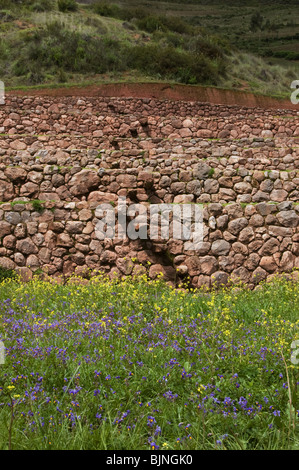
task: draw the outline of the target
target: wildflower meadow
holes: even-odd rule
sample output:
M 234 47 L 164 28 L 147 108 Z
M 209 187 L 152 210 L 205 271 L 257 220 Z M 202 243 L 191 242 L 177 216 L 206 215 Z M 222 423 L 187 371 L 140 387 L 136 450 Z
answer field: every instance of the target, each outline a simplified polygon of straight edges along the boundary
M 241 286 L 210 292 L 176 289 L 166 284 L 162 279 L 150 280 L 143 277 L 121 281 L 108 279 L 100 275 L 84 282 L 74 278 L 63 284 L 35 279 L 26 283 L 6 278 L 0 286 L 0 339 L 5 347 L 5 361 L 0 366 L 0 449 L 87 449 L 110 450 L 299 449 L 299 405 L 298 400 L 299 366 L 291 362 L 291 343 L 299 339 L 299 282 L 284 278 L 277 278 L 253 291 Z

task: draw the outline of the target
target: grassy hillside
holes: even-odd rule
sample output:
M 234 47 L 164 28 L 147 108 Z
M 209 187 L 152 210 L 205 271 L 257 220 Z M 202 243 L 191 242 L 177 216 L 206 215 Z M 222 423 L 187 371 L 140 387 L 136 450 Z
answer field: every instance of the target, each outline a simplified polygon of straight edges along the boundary
M 266 0 L 259 1 L 213 0 L 175 0 L 171 1 L 145 0 L 124 0 L 120 2 L 123 6 L 149 6 L 158 13 L 180 17 L 192 25 L 198 25 L 205 28 L 211 33 L 221 34 L 231 41 L 237 48 L 271 57 L 283 58 L 287 60 L 299 60 L 299 11 L 298 0 L 278 0 L 274 1 Z
M 277 2 L 272 6 L 266 2 L 262 7 L 240 7 L 232 0 L 226 4 L 221 0 L 210 2 L 187 1 L 183 2 L 138 1 L 132 0 L 114 3 L 101 1 L 78 3 L 73 0 L 26 0 L 20 1 L 0 0 L 0 78 L 5 81 L 7 87 L 37 85 L 44 84 L 98 82 L 127 80 L 134 81 L 166 81 L 190 84 L 199 84 L 251 91 L 264 94 L 287 97 L 290 93 L 290 83 L 299 76 L 296 44 L 299 40 L 296 31 L 298 7 L 294 4 Z M 274 23 L 274 13 L 280 12 L 279 21 L 284 24 L 285 18 L 292 9 L 297 10 L 290 16 L 289 25 L 270 30 Z M 282 34 L 289 49 L 283 49 Z M 252 18 L 259 12 L 258 19 Z M 269 19 L 265 14 L 269 10 Z

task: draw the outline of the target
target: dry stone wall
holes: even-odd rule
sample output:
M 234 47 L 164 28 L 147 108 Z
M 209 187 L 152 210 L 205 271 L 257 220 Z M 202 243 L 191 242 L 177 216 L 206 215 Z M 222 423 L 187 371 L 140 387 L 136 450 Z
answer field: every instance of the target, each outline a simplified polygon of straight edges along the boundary
M 277 272 L 287 272 L 299 267 L 299 136 L 298 115 L 296 111 L 279 110 L 275 111 L 200 103 L 133 99 L 18 97 L 7 97 L 5 105 L 0 108 L 0 266 L 18 270 L 25 278 L 42 271 L 54 276 L 76 273 L 84 275 L 91 270 L 99 270 L 118 277 L 147 272 L 152 279 L 161 272 L 174 284 L 190 278 L 190 285 L 197 286 L 227 283 L 229 279 L 244 281 L 252 286 Z M 127 196 L 127 201 L 146 205 L 164 203 L 202 203 L 204 208 L 204 241 L 196 251 L 186 250 L 183 240 L 99 240 L 95 231 L 97 205 L 104 203 L 116 205 L 119 196 Z

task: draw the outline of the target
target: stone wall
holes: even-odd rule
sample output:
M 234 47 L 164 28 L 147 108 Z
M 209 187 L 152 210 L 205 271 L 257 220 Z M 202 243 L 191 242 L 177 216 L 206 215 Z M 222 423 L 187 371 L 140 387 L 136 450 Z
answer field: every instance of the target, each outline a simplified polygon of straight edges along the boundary
M 193 287 L 227 282 L 229 278 L 240 279 L 252 286 L 276 272 L 285 272 L 299 267 L 299 184 L 298 112 L 285 110 L 269 111 L 258 109 L 211 105 L 204 103 L 131 99 L 19 97 L 7 97 L 6 104 L 0 108 L 0 266 L 16 269 L 26 278 L 37 270 L 53 275 L 83 274 L 90 270 L 101 270 L 111 275 L 124 276 L 146 272 L 153 278 L 161 272 L 175 284 L 189 278 Z M 201 203 L 204 207 L 204 241 L 196 252 L 187 251 L 183 241 L 171 239 L 167 241 L 139 240 L 98 240 L 95 230 L 97 206 L 104 202 L 116 205 L 119 196 L 126 196 L 128 204 L 138 202 L 146 206 L 159 203 Z

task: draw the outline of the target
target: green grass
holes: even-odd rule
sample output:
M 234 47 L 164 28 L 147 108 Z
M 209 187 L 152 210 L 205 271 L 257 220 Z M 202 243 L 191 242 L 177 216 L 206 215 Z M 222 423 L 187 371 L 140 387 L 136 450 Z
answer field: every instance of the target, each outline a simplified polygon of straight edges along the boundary
M 217 292 L 175 290 L 160 280 L 149 281 L 139 276 L 138 280 L 110 281 L 100 276 L 87 281 L 74 278 L 67 283 L 46 282 L 35 279 L 25 285 L 14 280 L 3 281 L 0 287 L 0 338 L 6 346 L 6 361 L 0 368 L 0 449 L 105 449 L 109 450 L 160 449 L 299 449 L 298 388 L 298 366 L 291 364 L 292 342 L 299 338 L 299 282 L 280 278 L 251 291 L 241 286 Z

